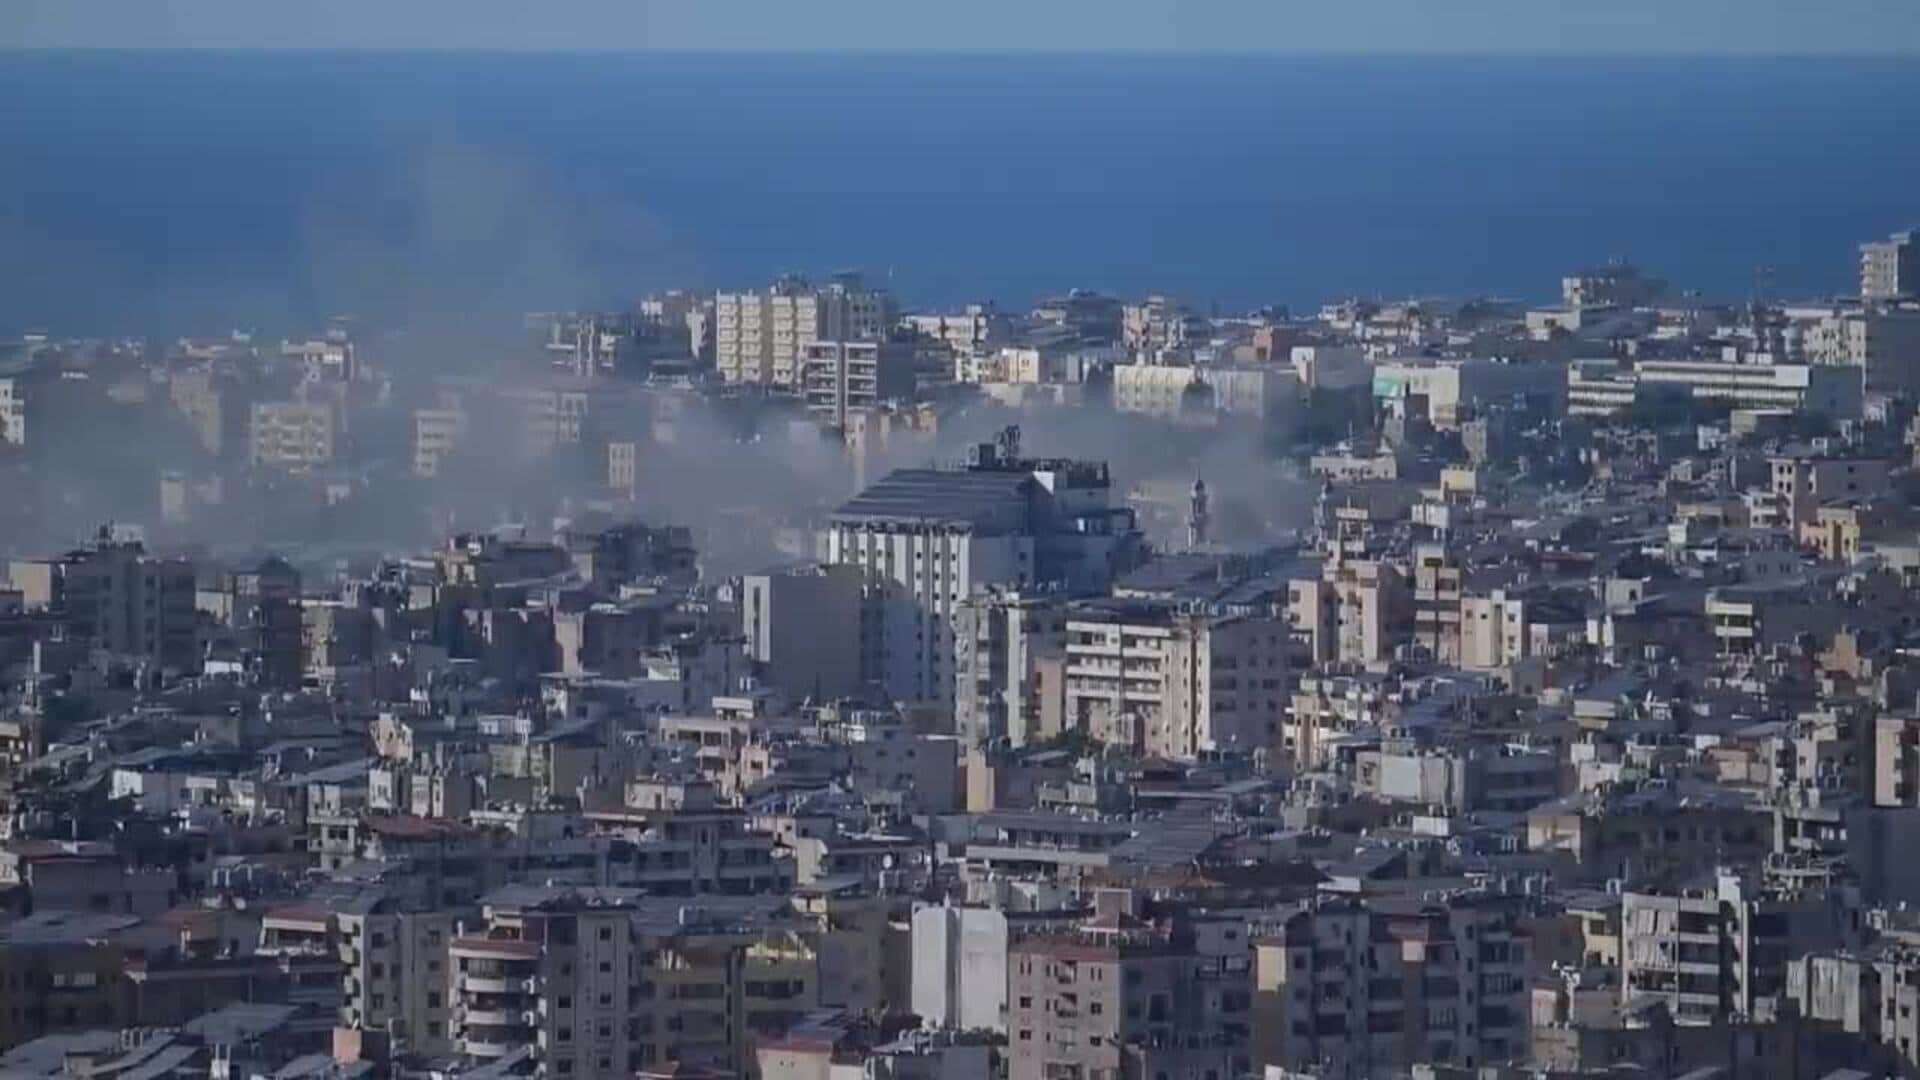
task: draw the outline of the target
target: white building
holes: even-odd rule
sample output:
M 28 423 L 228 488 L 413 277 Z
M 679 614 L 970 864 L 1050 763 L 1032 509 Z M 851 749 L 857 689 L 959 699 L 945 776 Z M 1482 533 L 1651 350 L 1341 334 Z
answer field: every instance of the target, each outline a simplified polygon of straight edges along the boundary
M 1861 274 L 1861 297 L 1867 300 L 1883 300 L 1920 295 L 1920 229 L 1893 233 L 1887 240 L 1865 243 L 1860 246 Z
M 1110 476 L 1104 463 L 1024 459 L 1018 456 L 1017 429 L 1010 429 L 998 443 L 976 446 L 966 468 L 896 470 L 837 510 L 823 536 L 828 562 L 862 567 L 870 581 L 888 585 L 873 602 L 865 642 L 870 667 L 895 699 L 952 703 L 955 685 L 954 619 L 963 600 L 987 585 L 1017 588 L 1048 584 L 1081 591 L 1098 591 L 1137 560 L 1142 543 L 1130 509 L 1112 505 Z
M 1282 417 L 1298 398 L 1300 382 L 1292 372 L 1274 368 L 1197 367 L 1155 364 L 1122 364 L 1113 369 L 1113 402 L 1115 410 L 1169 420 L 1238 417 L 1262 421 Z
M 16 379 L 0 379 L 0 442 L 17 447 L 26 445 L 26 407 L 24 391 Z
M 912 915 L 911 1011 L 921 1019 L 922 1025 L 960 1030 L 986 1030 L 1004 1035 L 1007 1031 L 1007 971 L 1008 921 L 1004 913 L 992 908 L 939 905 L 919 907 Z

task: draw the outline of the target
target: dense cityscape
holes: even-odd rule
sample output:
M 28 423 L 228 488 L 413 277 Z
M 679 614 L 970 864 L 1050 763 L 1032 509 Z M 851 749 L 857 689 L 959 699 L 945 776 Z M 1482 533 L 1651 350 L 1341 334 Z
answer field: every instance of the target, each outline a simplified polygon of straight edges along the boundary
M 659 292 L 622 309 L 402 326 L 343 316 L 312 327 L 160 340 L 26 335 L 0 344 L 0 624 L 0 1076 L 11 1078 L 1061 1080 L 1920 1076 L 1920 807 L 1920 232 L 1858 243 L 1858 295 L 1790 302 L 1757 271 L 1750 296 L 1718 303 L 1622 260 L 1569 272 L 1551 306 L 1495 298 L 1372 300 L 1226 314 L 1201 299 L 1067 291 L 1032 306 L 912 310 L 873 273 L 784 276 L 756 289 Z

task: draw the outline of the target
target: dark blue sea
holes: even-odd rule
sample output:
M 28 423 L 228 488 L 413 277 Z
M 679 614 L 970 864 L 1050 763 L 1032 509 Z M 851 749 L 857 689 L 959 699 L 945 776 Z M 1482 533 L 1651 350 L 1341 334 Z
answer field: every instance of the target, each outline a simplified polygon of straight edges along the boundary
M 288 324 L 346 310 L 377 318 L 486 316 L 538 307 L 617 303 L 656 288 L 754 285 L 778 273 L 863 268 L 919 307 L 990 298 L 1015 307 L 1076 284 L 1131 294 L 1157 290 L 1232 310 L 1277 302 L 1300 308 L 1349 294 L 1551 296 L 1564 269 L 1621 256 L 1716 298 L 1829 293 L 1851 288 L 1857 242 L 1920 222 L 1920 62 L 1826 59 L 1309 58 L 1172 56 L 290 54 L 283 53 L 0 53 L 0 332 L 174 332 Z

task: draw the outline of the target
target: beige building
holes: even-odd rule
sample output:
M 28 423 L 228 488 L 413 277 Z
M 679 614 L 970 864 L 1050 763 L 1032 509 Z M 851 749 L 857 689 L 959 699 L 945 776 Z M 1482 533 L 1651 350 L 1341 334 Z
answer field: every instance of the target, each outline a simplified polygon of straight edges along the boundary
M 1861 296 L 1868 301 L 1885 300 L 1920 295 L 1920 231 L 1908 230 L 1891 234 L 1887 240 L 1864 243 L 1860 246 Z
M 1143 303 L 1125 305 L 1122 309 L 1122 344 L 1127 351 L 1142 361 L 1157 361 L 1163 354 L 1185 350 L 1206 340 L 1208 329 L 1206 321 L 1193 313 L 1185 306 L 1160 295 L 1149 296 Z
M 825 287 L 816 287 L 799 278 L 783 278 L 764 291 L 717 293 L 714 305 L 715 365 L 723 381 L 796 390 L 801 386 L 806 346 L 818 340 L 871 340 L 884 338 L 894 321 L 892 297 L 886 292 L 867 288 L 857 274 L 839 275 Z
M 1216 956 L 1179 927 L 1147 924 L 1130 907 L 1130 896 L 1119 890 L 1103 890 L 1096 898 L 1096 915 L 1071 932 L 1028 936 L 1009 945 L 1007 957 L 1008 1080 L 1050 1080 L 1057 1077 L 1232 1077 L 1250 1074 L 1249 1031 L 1251 1003 L 1244 936 Z
M 1221 417 L 1237 417 L 1263 421 L 1282 417 L 1298 398 L 1300 382 L 1291 372 L 1269 367 L 1247 368 L 1209 367 L 1139 363 L 1118 365 L 1113 372 L 1113 406 L 1118 411 L 1167 420 L 1209 420 Z
M 1056 735 L 1063 703 L 1063 670 L 1066 606 L 1059 596 L 995 589 L 978 592 L 963 600 L 955 615 L 955 729 L 969 745 L 983 745 L 1003 738 L 1015 748 Z
M 1796 531 L 1818 521 L 1818 513 L 1823 504 L 1843 500 L 1863 500 L 1885 496 L 1891 492 L 1887 461 L 1878 458 L 1826 457 L 1779 457 L 1771 460 L 1771 493 L 1776 501 L 1779 525 Z
M 1415 596 L 1406 579 L 1392 563 L 1367 560 L 1331 560 L 1323 566 L 1321 580 L 1302 579 L 1289 582 L 1287 618 L 1293 635 L 1316 665 L 1329 662 L 1375 665 L 1391 660 L 1396 648 L 1411 636 L 1415 628 Z
M 300 471 L 327 466 L 333 462 L 336 454 L 337 426 L 334 407 L 325 403 L 300 401 L 256 402 L 250 413 L 249 458 L 254 466 Z
M 416 476 L 431 478 L 439 475 L 442 461 L 456 451 L 465 435 L 468 425 L 468 415 L 463 409 L 456 407 L 417 409 L 413 415 L 413 470 Z
M 1395 1075 L 1416 1064 L 1490 1065 L 1525 1059 L 1528 1039 L 1527 940 L 1504 898 L 1463 893 L 1441 899 L 1326 900 L 1281 913 L 1254 942 L 1253 1055 L 1257 1066 L 1308 1069 L 1317 1077 L 1346 1080 Z
M 1278 749 L 1287 691 L 1288 630 L 1278 618 L 1185 613 L 1168 606 L 1116 601 L 1084 604 L 1069 612 L 1065 626 L 1065 723 L 1104 743 L 1150 755 L 1188 761 L 1206 751 L 1251 751 Z
M 1920 311 L 1880 308 L 1835 311 L 1809 326 L 1803 342 L 1807 358 L 1815 364 L 1846 366 L 1862 370 L 1866 392 L 1912 396 L 1920 392 Z

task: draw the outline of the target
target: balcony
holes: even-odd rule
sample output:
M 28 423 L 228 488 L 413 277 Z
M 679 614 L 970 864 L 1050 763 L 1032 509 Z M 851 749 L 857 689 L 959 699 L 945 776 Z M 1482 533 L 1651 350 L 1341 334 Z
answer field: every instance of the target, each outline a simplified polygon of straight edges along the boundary
M 463 1010 L 462 1017 L 466 1024 L 490 1027 L 531 1027 L 535 1022 L 534 1014 L 528 1010 L 498 1006 L 482 1008 L 468 1008 Z
M 478 994 L 495 994 L 518 993 L 524 989 L 528 980 L 518 977 L 510 977 L 502 975 L 485 975 L 463 974 L 458 977 L 457 987 L 460 992 Z

